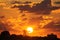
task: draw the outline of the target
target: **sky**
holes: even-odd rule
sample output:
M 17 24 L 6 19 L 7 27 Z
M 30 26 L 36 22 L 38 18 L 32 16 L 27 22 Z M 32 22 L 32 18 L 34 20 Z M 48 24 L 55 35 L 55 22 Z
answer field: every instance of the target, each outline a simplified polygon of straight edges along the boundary
M 30 1 L 33 2 L 38 2 L 36 3 L 41 2 L 44 0 L 17 0 L 22 2 Z M 59 6 L 60 4 L 56 4 L 53 2 L 60 2 L 60 0 L 51 0 L 54 6 Z M 5 0 L 0 0 L 0 2 L 7 2 L 8 3 L 12 1 L 16 1 L 16 0 Z
M 27 5 L 26 3 L 25 5 L 22 4 L 21 5 L 20 4 L 12 4 L 12 3 L 9 3 L 11 0 L 9 2 L 7 2 L 7 0 L 0 0 L 1 2 L 3 2 L 3 3 L 0 3 L 0 33 L 1 31 L 8 30 L 11 34 L 17 34 L 17 35 L 20 34 L 23 35 L 25 29 L 26 30 L 27 27 L 32 27 L 33 28 L 33 32 L 31 33 L 26 32 L 26 34 L 28 34 L 29 36 L 46 36 L 47 34 L 53 33 L 59 36 L 58 37 L 60 37 L 60 8 L 57 8 L 57 9 L 53 10 L 54 8 L 52 9 L 52 7 L 51 8 L 52 10 L 48 9 L 50 6 L 47 7 L 46 9 L 45 6 L 47 6 L 47 2 L 46 5 L 43 4 L 42 7 L 40 6 L 40 3 L 38 3 L 36 4 L 36 3 L 33 3 L 33 2 L 38 2 L 43 0 L 37 0 L 37 1 L 36 0 L 28 0 L 28 1 L 32 1 L 32 3 L 29 4 L 35 4 L 35 5 Z M 20 9 L 16 7 L 15 8 L 12 8 L 14 5 L 16 5 L 21 8 Z M 20 0 L 20 1 L 25 1 L 25 0 Z M 56 0 L 56 1 L 59 1 L 59 0 Z M 47 10 L 49 10 L 48 12 Z M 4 2 L 4 1 L 6 1 Z M 43 8 L 41 9 L 41 8 Z M 27 0 L 26 0 L 27 1 Z M 54 0 L 55 1 L 55 0 Z M 5 2 L 6 2 L 6 3 Z M 9 4 L 8 3 L 9 3 Z M 19 6 L 20 5 L 20 6 Z M 31 6 L 32 6 L 32 7 Z M 40 8 L 41 7 L 41 8 Z M 47 12 L 46 12 L 47 11 Z M 48 31 L 48 32 L 47 31 Z

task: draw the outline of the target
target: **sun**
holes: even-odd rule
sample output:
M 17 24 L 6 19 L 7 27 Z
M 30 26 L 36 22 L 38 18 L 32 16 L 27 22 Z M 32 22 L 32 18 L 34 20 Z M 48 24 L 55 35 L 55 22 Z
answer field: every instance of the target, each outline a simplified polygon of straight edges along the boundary
M 32 27 L 28 27 L 27 30 L 28 33 L 32 33 L 33 32 L 33 28 Z

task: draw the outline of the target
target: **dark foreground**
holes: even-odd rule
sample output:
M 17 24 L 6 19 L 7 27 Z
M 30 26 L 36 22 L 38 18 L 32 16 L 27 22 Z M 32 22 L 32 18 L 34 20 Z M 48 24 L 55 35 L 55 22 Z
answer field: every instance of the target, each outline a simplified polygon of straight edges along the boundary
M 11 34 L 7 31 L 2 31 L 4 32 L 1 32 L 0 36 L 0 40 L 60 40 L 60 38 L 57 38 L 57 36 L 53 34 L 48 35 L 45 37 L 31 37 L 19 35 L 14 35 L 16 34 L 9 35 Z

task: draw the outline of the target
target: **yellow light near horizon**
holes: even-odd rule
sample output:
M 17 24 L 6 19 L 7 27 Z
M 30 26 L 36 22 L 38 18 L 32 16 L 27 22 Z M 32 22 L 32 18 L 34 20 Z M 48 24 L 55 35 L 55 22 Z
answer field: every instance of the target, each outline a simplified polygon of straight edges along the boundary
M 28 33 L 32 33 L 33 32 L 33 28 L 32 27 L 28 27 L 27 30 Z

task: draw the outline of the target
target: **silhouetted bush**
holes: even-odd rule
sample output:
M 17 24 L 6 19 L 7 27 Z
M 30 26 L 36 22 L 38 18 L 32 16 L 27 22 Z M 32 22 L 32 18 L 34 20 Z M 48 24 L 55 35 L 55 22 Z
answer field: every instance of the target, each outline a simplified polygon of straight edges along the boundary
M 3 31 L 2 33 L 1 31 L 0 40 L 10 40 L 10 35 L 8 31 Z
M 7 31 L 2 31 L 4 32 L 1 32 L 0 36 L 0 40 L 60 40 L 60 38 L 57 38 L 57 35 L 53 34 L 53 33 L 48 35 L 44 37 L 32 37 L 20 35 L 14 35 L 16 34 L 9 35 L 11 34 Z
M 57 40 L 57 36 L 52 33 L 48 35 L 47 36 L 48 40 Z

